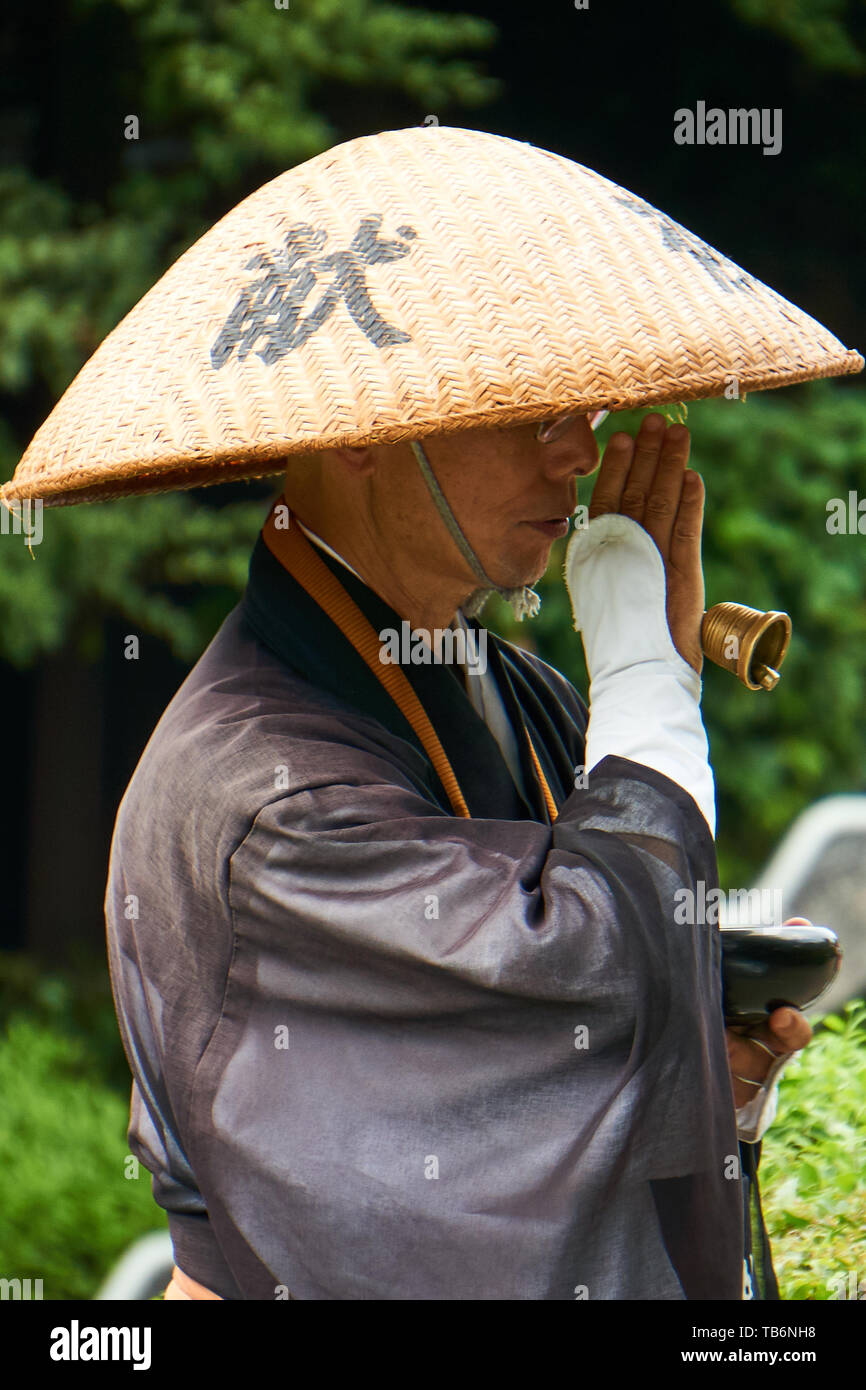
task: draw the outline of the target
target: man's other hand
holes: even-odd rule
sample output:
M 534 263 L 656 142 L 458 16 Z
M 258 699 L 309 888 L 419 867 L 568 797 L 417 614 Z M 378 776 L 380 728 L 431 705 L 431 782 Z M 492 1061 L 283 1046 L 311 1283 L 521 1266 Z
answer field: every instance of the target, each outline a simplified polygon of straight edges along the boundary
M 805 1016 L 796 1008 L 785 1006 L 772 1011 L 766 1024 L 746 1029 L 730 1026 L 726 1028 L 727 1049 L 734 1093 L 735 1106 L 739 1109 L 753 1099 L 758 1092 L 758 1087 L 741 1081 L 736 1076 L 745 1077 L 752 1081 L 763 1082 L 773 1062 L 773 1058 L 762 1048 L 755 1045 L 750 1039 L 758 1039 L 778 1055 L 789 1055 L 805 1047 L 812 1038 L 812 1028 Z M 783 925 L 812 925 L 805 918 L 791 918 Z

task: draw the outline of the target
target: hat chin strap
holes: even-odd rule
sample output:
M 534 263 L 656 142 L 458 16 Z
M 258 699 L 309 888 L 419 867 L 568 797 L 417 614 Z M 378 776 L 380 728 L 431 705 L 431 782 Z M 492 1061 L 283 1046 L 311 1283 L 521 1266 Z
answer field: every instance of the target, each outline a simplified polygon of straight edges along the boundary
M 540 596 L 528 586 L 506 588 L 496 584 L 488 577 L 455 517 L 435 476 L 425 451 L 419 442 L 410 440 L 410 445 L 418 463 L 423 477 L 439 513 L 459 550 L 481 582 L 462 606 L 463 612 L 470 617 L 477 617 L 492 592 L 498 593 L 511 607 L 515 617 L 519 621 L 536 615 L 540 608 Z

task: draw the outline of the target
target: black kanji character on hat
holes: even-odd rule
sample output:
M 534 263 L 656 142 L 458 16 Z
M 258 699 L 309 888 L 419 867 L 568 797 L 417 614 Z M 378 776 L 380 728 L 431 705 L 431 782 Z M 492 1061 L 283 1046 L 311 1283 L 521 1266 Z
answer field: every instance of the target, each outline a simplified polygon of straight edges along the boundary
M 326 322 L 342 298 L 353 321 L 378 348 L 410 341 L 410 335 L 384 320 L 371 301 L 366 279 L 365 265 L 396 260 L 407 255 L 417 234 L 411 226 L 398 226 L 396 240 L 380 238 L 381 213 L 363 218 L 348 248 L 317 257 L 329 234 L 306 223 L 291 227 L 285 239 L 285 251 L 256 254 L 244 268 L 264 270 L 265 274 L 244 288 L 210 351 L 212 366 L 220 369 L 236 347 L 241 361 L 253 350 L 268 365 L 304 343 Z M 301 310 L 323 274 L 332 277 L 314 307 L 302 319 Z

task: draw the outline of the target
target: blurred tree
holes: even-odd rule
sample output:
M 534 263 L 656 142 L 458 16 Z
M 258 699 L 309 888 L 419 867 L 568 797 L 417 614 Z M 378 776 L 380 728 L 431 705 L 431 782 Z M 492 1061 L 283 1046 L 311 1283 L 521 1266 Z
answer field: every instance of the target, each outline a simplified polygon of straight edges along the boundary
M 4 74 L 0 180 L 0 479 L 9 477 L 30 436 L 98 344 L 178 256 L 227 210 L 268 179 L 345 138 L 389 125 L 389 95 L 403 115 L 413 105 L 420 124 L 426 115 L 483 103 L 498 86 L 462 54 L 489 45 L 496 33 L 490 22 L 363 0 L 310 0 L 287 8 L 251 0 L 62 0 L 38 20 L 22 6 L 7 13 L 0 29 Z M 0 658 L 22 668 L 71 640 L 81 658 L 98 654 L 103 614 L 110 609 L 170 643 L 177 654 L 192 662 L 215 621 L 213 586 L 218 586 L 223 615 L 245 578 L 246 560 L 262 514 L 261 502 L 230 501 L 231 488 L 207 496 L 182 494 L 45 512 L 45 541 L 30 554 L 21 543 L 0 545 Z M 165 586 L 186 586 L 182 601 L 172 601 Z
M 815 68 L 847 74 L 861 74 L 866 72 L 866 5 L 863 0 L 732 0 L 732 8 L 744 21 L 759 28 L 765 28 L 792 42 Z
M 32 19 L 21 6 L 4 23 L 2 50 L 16 70 L 6 69 L 0 200 L 0 391 L 18 392 L 41 381 L 53 402 L 108 332 L 171 263 L 223 213 L 269 178 L 358 131 L 344 128 L 361 93 L 374 130 L 383 90 L 415 102 L 420 122 L 428 111 L 481 104 L 497 91 L 497 84 L 454 54 L 491 43 L 495 32 L 487 21 L 410 10 L 369 0 L 308 0 L 294 9 L 250 0 L 61 0 L 48 23 L 31 32 Z M 98 81 L 98 100 L 87 86 Z

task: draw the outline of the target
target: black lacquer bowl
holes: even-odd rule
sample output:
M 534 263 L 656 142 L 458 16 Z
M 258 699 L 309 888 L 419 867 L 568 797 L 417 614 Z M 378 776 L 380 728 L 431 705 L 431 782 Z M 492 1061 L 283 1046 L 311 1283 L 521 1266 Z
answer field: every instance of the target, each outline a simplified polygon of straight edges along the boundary
M 765 1022 L 774 1009 L 787 1005 L 803 1010 L 817 1001 L 834 980 L 843 957 L 835 932 L 824 926 L 791 925 L 773 928 L 721 927 L 724 1016 L 727 1023 L 749 1026 Z

